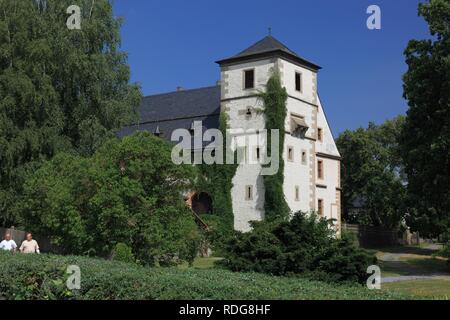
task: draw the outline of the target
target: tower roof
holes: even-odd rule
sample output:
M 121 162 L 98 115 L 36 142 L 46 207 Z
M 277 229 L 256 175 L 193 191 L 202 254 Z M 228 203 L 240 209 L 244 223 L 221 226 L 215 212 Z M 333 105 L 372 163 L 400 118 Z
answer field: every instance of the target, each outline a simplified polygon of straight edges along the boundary
M 292 61 L 318 71 L 321 67 L 300 57 L 298 54 L 291 50 L 277 39 L 270 35 L 265 37 L 261 40 L 252 45 L 248 48 L 241 52 L 229 58 L 217 61 L 218 64 L 223 65 L 238 63 L 244 61 L 248 60 L 252 60 L 276 56 L 280 56 L 292 60 Z

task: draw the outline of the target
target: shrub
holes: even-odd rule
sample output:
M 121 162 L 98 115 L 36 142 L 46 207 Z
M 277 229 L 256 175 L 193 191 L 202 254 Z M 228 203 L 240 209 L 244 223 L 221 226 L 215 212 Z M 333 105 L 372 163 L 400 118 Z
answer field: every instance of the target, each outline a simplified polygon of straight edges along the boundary
M 32 255 L 13 254 L 0 252 L 0 299 L 17 300 L 121 300 L 231 300 L 314 299 L 388 299 L 403 298 L 403 296 L 383 291 L 371 291 L 361 286 L 331 284 L 299 278 L 294 281 L 290 278 L 269 276 L 255 273 L 234 273 L 221 269 L 198 270 L 192 269 L 183 270 L 176 268 L 152 268 L 120 262 L 74 256 Z M 81 271 L 81 290 L 67 290 L 66 281 L 69 276 L 66 271 L 68 265 L 78 265 Z
M 442 251 L 441 250 L 441 255 L 444 257 L 448 259 L 447 264 L 449 267 L 450 269 L 450 240 L 444 247 Z
M 229 228 L 222 227 L 228 223 L 225 220 L 229 217 L 224 217 L 216 215 L 203 215 L 202 218 L 209 227 L 209 231 L 203 231 L 204 242 L 204 246 L 210 248 L 214 256 L 218 257 L 222 257 L 225 253 L 224 246 L 230 238 L 235 232 Z
M 254 230 L 248 233 L 239 233 L 227 243 L 225 259 L 220 263 L 233 271 L 252 271 L 278 275 L 305 274 L 321 280 L 334 281 L 350 281 L 365 282 L 368 276 L 366 272 L 368 266 L 376 263 L 376 258 L 363 250 L 356 247 L 349 238 L 337 239 L 328 221 L 317 218 L 314 214 L 308 215 L 300 212 L 295 215 L 291 221 L 265 222 L 254 223 Z
M 171 159 L 171 148 L 169 144 L 149 133 L 137 133 L 122 140 L 114 139 L 109 141 L 93 156 L 88 158 L 67 154 L 58 154 L 26 179 L 23 198 L 20 206 L 23 223 L 26 228 L 47 237 L 66 254 L 88 255 L 108 257 L 117 243 L 124 243 L 130 247 L 135 257 L 147 265 L 166 263 L 168 255 L 177 256 L 179 260 L 193 261 L 196 255 L 199 239 L 199 233 L 193 217 L 183 201 L 182 193 L 190 187 L 196 175 L 193 166 L 176 166 Z
M 116 261 L 119 261 L 129 263 L 134 263 L 137 261 L 136 260 L 132 252 L 132 249 L 127 245 L 123 243 L 118 243 L 115 247 L 112 254 L 112 259 Z

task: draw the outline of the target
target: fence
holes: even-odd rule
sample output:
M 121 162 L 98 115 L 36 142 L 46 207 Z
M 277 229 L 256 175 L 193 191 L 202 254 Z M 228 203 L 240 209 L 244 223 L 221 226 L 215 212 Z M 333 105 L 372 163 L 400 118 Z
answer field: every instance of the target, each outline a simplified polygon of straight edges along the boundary
M 399 245 L 403 243 L 403 236 L 401 232 L 396 231 L 383 228 L 347 224 L 343 223 L 342 226 L 342 231 L 347 233 L 354 234 L 358 243 L 362 247 L 381 247 L 394 246 Z
M 13 228 L 8 229 L 0 227 L 0 236 L 1 240 L 0 241 L 3 240 L 4 235 L 7 233 L 11 234 L 12 239 L 16 242 L 19 247 L 26 237 L 26 232 L 24 231 L 17 230 Z M 39 237 L 38 235 L 34 235 L 33 238 L 38 242 L 40 249 L 41 252 L 46 253 L 57 253 L 58 249 L 53 245 L 52 245 L 50 240 L 44 237 Z

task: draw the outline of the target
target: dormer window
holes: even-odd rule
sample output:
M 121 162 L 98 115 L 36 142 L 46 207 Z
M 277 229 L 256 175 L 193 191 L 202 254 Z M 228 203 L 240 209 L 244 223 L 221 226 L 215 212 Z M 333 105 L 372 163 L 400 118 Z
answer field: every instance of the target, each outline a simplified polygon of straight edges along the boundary
M 304 137 L 309 129 L 309 127 L 306 122 L 304 118 L 304 117 L 293 115 L 291 115 L 291 133 L 293 136 L 297 136 Z
M 190 134 L 193 135 L 194 135 L 195 131 L 195 122 L 192 122 L 191 127 L 189 129 Z
M 158 125 L 153 133 L 155 136 L 160 137 L 162 136 L 162 133 L 159 126 Z
M 251 70 L 245 70 L 244 73 L 244 88 L 245 90 L 249 89 L 253 89 L 255 86 L 255 70 L 253 69 L 249 69 Z

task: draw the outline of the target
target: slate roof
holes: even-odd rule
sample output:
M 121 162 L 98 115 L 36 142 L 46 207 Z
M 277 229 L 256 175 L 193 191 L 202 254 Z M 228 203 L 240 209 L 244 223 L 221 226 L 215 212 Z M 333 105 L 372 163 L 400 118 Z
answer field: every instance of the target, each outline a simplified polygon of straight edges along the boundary
M 149 96 L 143 98 L 140 108 L 140 119 L 139 123 L 125 128 L 119 132 L 119 137 L 123 137 L 132 134 L 137 131 L 147 131 L 153 133 L 160 131 L 162 137 L 170 141 L 173 131 L 177 129 L 190 129 L 194 121 L 203 121 L 203 131 L 213 128 L 219 128 L 220 108 L 221 91 L 220 86 L 215 86 L 197 89 L 187 90 Z
M 264 52 L 268 52 L 276 50 L 280 50 L 293 55 L 298 56 L 294 51 L 292 51 L 279 41 L 273 37 L 271 36 L 267 36 L 243 51 L 234 56 L 235 57 L 242 57 L 260 53 Z
M 315 64 L 304 59 L 297 54 L 271 35 L 269 35 L 262 39 L 243 51 L 231 57 L 221 60 L 216 62 L 221 65 L 233 63 L 251 59 L 254 58 L 258 58 L 268 56 L 274 56 L 279 55 L 290 59 L 296 62 L 316 70 L 321 69 L 321 67 Z

